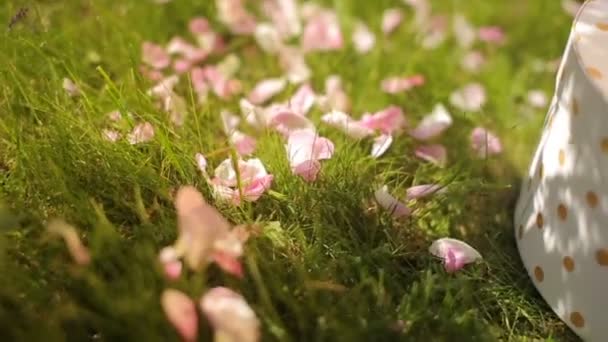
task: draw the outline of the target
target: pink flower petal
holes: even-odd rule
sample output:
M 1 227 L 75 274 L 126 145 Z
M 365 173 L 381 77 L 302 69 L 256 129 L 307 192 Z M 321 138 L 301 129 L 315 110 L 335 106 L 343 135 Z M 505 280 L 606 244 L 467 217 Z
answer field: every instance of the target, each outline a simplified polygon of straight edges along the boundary
M 207 171 L 206 171 L 208 164 L 206 159 L 204 155 L 200 153 L 195 154 L 195 158 L 197 166 L 201 172 L 205 175 L 207 174 Z
M 207 203 L 199 191 L 195 188 L 191 186 L 181 186 L 175 197 L 175 207 L 177 212 L 179 233 L 178 239 L 175 244 L 175 249 L 179 256 L 183 255 L 186 265 L 193 270 L 199 271 L 209 263 L 214 244 L 216 240 L 228 234 L 230 230 L 230 225 L 226 219 L 213 207 Z
M 365 127 L 359 122 L 354 120 L 346 113 L 334 110 L 326 114 L 321 117 L 321 121 L 325 123 L 330 126 L 340 130 L 346 134 L 350 137 L 356 139 L 360 139 L 364 138 L 373 134 L 373 130 L 369 128 Z
M 111 142 L 115 142 L 117 141 L 121 138 L 121 134 L 118 131 L 110 129 L 104 129 L 102 132 L 102 137 L 106 140 Z
M 495 135 L 491 132 L 481 127 L 476 127 L 472 132 L 470 137 L 472 149 L 477 153 L 478 157 L 482 158 L 486 158 L 488 156 L 500 154 L 502 151 L 502 145 L 500 139 Z
M 258 177 L 248 184 L 243 190 L 243 200 L 251 202 L 257 201 L 271 186 L 273 179 L 273 175 L 267 175 Z
M 122 118 L 122 114 L 117 110 L 110 112 L 105 115 L 109 118 L 109 120 L 116 122 L 121 120 Z
M 171 289 L 165 289 L 161 296 L 161 304 L 169 322 L 173 325 L 181 337 L 186 341 L 196 341 L 198 334 L 198 317 L 195 304 L 188 296 L 177 290 Z
M 386 185 L 374 192 L 375 198 L 379 205 L 384 209 L 390 212 L 393 217 L 398 218 L 406 217 L 412 215 L 412 210 L 405 205 L 390 194 Z
M 463 69 L 470 72 L 475 73 L 479 72 L 485 64 L 486 60 L 484 56 L 481 52 L 477 51 L 471 51 L 464 55 L 461 61 L 461 65 Z
M 80 88 L 75 82 L 70 79 L 64 77 L 62 85 L 63 88 L 70 97 L 76 97 L 81 95 L 82 93 Z
M 540 90 L 530 90 L 527 95 L 527 100 L 529 104 L 533 107 L 542 109 L 546 107 L 548 103 L 548 100 L 546 95 L 544 91 Z
M 417 157 L 437 165 L 443 168 L 447 162 L 447 152 L 446 148 L 442 145 L 438 144 L 433 144 L 431 145 L 426 145 L 418 146 L 415 150 L 415 154 Z
M 312 72 L 307 64 L 303 54 L 299 49 L 290 47 L 282 47 L 279 51 L 279 61 L 281 66 L 284 71 L 286 76 L 290 83 L 295 84 L 299 84 L 310 79 Z
M 316 96 L 310 84 L 302 84 L 298 89 L 292 96 L 288 104 L 291 111 L 299 115 L 305 116 L 310 110 L 314 104 L 316 100 Z
M 272 54 L 276 53 L 282 48 L 283 44 L 281 37 L 278 31 L 274 25 L 267 23 L 258 23 L 256 27 L 254 34 L 255 39 L 259 47 L 265 52 Z
M 363 126 L 373 130 L 378 130 L 385 134 L 389 134 L 401 130 L 406 124 L 405 116 L 402 109 L 396 106 L 390 106 L 371 115 L 365 114 L 360 121 Z
M 308 160 L 291 167 L 294 174 L 301 176 L 304 180 L 308 182 L 312 182 L 316 180 L 321 168 L 321 163 L 317 160 Z
M 242 156 L 251 155 L 255 151 L 257 144 L 256 139 L 239 131 L 234 131 L 230 136 L 231 143 L 233 144 L 238 154 Z
M 486 102 L 486 95 L 485 88 L 481 84 L 477 83 L 471 83 L 459 89 L 451 94 L 450 99 L 451 104 L 459 109 L 463 111 L 475 112 L 480 111 Z
M 252 103 L 258 105 L 262 104 L 266 102 L 276 95 L 283 91 L 287 84 L 286 80 L 282 78 L 274 78 L 272 79 L 266 79 L 259 82 L 254 88 L 248 96 L 248 100 Z
M 301 35 L 302 28 L 298 11 L 298 4 L 296 0 L 264 0 L 262 3 L 262 8 L 267 17 L 271 19 L 278 32 L 282 38 L 287 39 Z
M 168 53 L 162 47 L 151 42 L 142 42 L 142 61 L 146 64 L 155 69 L 161 70 L 169 66 L 171 61 Z
M 386 35 L 388 35 L 395 31 L 402 22 L 404 17 L 401 9 L 397 8 L 392 8 L 384 11 L 382 19 L 382 32 Z
M 453 119 L 445 107 L 441 104 L 437 104 L 432 113 L 424 117 L 417 127 L 409 132 L 410 135 L 416 139 L 424 141 L 438 136 L 453 124 Z
M 322 110 L 328 111 L 335 110 L 344 112 L 348 112 L 351 106 L 349 97 L 344 90 L 342 86 L 342 82 L 340 77 L 336 75 L 331 75 L 326 78 L 325 85 L 325 96 L 317 99 L 318 103 Z
M 130 144 L 137 144 L 147 142 L 153 139 L 155 134 L 154 128 L 151 123 L 147 122 L 139 124 L 135 126 L 131 133 L 128 134 L 127 139 Z
M 216 5 L 218 12 L 218 18 L 233 34 L 242 35 L 247 35 L 251 34 L 255 31 L 256 21 L 254 16 L 248 12 L 244 5 L 242 0 L 216 0 Z
M 273 176 L 268 174 L 260 159 L 250 159 L 248 160 L 239 160 L 238 164 L 241 182 L 243 196 L 245 201 L 254 201 L 258 200 L 260 196 L 270 188 Z M 237 175 L 231 159 L 226 159 L 215 169 L 215 177 L 211 182 L 218 196 L 223 199 L 229 199 L 236 204 L 240 204 L 241 200 L 237 180 Z
M 306 181 L 314 181 L 320 169 L 320 160 L 330 159 L 334 152 L 334 146 L 332 142 L 326 138 L 320 137 L 312 130 L 303 129 L 305 130 L 297 130 L 290 133 L 286 147 L 288 157 L 293 173 L 302 176 Z
M 506 38 L 503 29 L 497 26 L 486 26 L 478 28 L 478 35 L 480 40 L 489 43 L 500 44 L 504 43 Z
M 365 54 L 372 50 L 375 44 L 376 39 L 373 33 L 365 23 L 361 22 L 356 22 L 354 30 L 352 36 L 352 40 L 356 51 L 361 54 Z
M 276 114 L 271 120 L 269 126 L 275 129 L 279 132 L 286 136 L 291 132 L 295 130 L 307 129 L 314 130 L 314 124 L 307 118 L 303 116 L 287 111 Z
M 415 75 L 408 77 L 391 77 L 384 79 L 381 83 L 381 89 L 385 92 L 391 94 L 396 94 L 410 90 L 415 87 L 424 86 L 425 80 L 424 76 L 420 75 Z
M 453 29 L 455 37 L 460 47 L 464 49 L 467 49 L 471 47 L 475 41 L 477 37 L 477 33 L 473 25 L 469 22 L 465 16 L 461 14 L 457 14 L 454 18 L 453 25 Z
M 222 99 L 226 100 L 237 93 L 241 90 L 240 82 L 228 78 L 222 73 L 218 67 L 210 66 L 206 66 L 201 71 L 206 81 L 211 87 L 215 95 Z
M 309 19 L 304 29 L 301 44 L 305 52 L 316 51 L 327 51 L 341 49 L 344 43 L 336 12 L 329 10 L 325 10 Z
M 166 247 L 162 249 L 159 255 L 159 259 L 163 267 L 164 272 L 167 279 L 171 280 L 175 280 L 179 278 L 181 274 L 183 266 L 181 261 L 179 260 L 179 256 L 175 248 L 171 246 L 172 247 Z
M 219 251 L 215 251 L 212 255 L 213 260 L 223 271 L 227 273 L 235 276 L 239 278 L 243 278 L 244 274 L 242 265 L 240 261 L 236 258 L 226 253 Z
M 425 28 L 426 30 L 424 37 L 421 44 L 423 48 L 428 49 L 432 49 L 436 48 L 440 45 L 445 41 L 447 37 L 448 27 L 448 20 L 446 16 L 442 15 L 435 15 L 430 18 Z
M 173 54 L 177 54 L 184 58 L 182 63 L 190 62 L 191 65 L 199 63 L 203 61 L 209 56 L 210 50 L 206 50 L 198 47 L 188 42 L 180 37 L 174 37 L 169 43 L 167 47 L 168 53 Z
M 199 35 L 204 34 L 210 31 L 211 27 L 207 19 L 200 17 L 196 17 L 191 19 L 188 26 L 191 33 L 195 35 Z
M 175 86 L 179 83 L 179 76 L 176 75 L 172 75 L 165 78 L 160 81 L 152 88 L 147 91 L 148 96 L 153 96 L 157 98 L 163 99 L 173 94 Z
M 216 287 L 211 289 L 201 298 L 200 305 L 202 311 L 208 319 L 211 325 L 215 330 L 215 336 L 222 336 L 222 341 L 257 342 L 260 338 L 260 324 L 255 313 L 249 306 L 242 296 L 227 288 L 221 287 Z
M 91 256 L 87 247 L 83 245 L 75 228 L 64 221 L 59 219 L 54 219 L 49 222 L 47 229 L 49 233 L 58 235 L 62 237 L 72 258 L 77 265 L 88 265 L 91 260 Z
M 418 199 L 426 197 L 432 195 L 436 193 L 441 192 L 443 186 L 435 184 L 425 184 L 423 185 L 419 185 L 410 187 L 406 191 L 406 198 L 409 200 Z
M 460 270 L 465 265 L 476 261 L 482 258 L 478 251 L 477 251 L 472 247 L 464 242 L 456 239 L 446 238 L 442 238 L 433 242 L 429 249 L 431 254 L 444 260 L 444 265 L 447 272 L 454 272 Z
M 372 148 L 371 155 L 374 158 L 378 158 L 382 156 L 388 149 L 392 144 L 393 143 L 393 139 L 392 135 L 383 134 L 375 138 L 373 144 Z

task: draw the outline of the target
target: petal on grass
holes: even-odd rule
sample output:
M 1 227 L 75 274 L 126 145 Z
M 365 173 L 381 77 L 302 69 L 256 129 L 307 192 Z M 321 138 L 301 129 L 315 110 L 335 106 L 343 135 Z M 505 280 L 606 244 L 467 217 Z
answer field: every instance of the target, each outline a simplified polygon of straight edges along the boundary
M 175 289 L 165 289 L 162 294 L 160 301 L 168 320 L 175 328 L 181 337 L 186 341 L 196 341 L 198 334 L 198 317 L 195 303 L 185 294 Z
M 398 218 L 406 217 L 411 215 L 412 211 L 411 209 L 390 194 L 386 185 L 384 185 L 379 189 L 375 191 L 374 196 L 378 204 L 384 209 L 390 212 L 393 217 Z
M 423 145 L 416 147 L 415 151 L 415 155 L 420 158 L 431 163 L 435 164 L 440 167 L 444 167 L 447 162 L 447 150 L 443 145 L 439 144 L 433 144 L 429 145 Z
M 402 22 L 404 17 L 402 9 L 396 8 L 391 8 L 384 11 L 382 18 L 382 25 L 381 23 L 382 32 L 386 35 L 388 35 L 395 31 Z
M 371 156 L 374 158 L 379 158 L 389 149 L 393 142 L 393 138 L 392 135 L 384 134 L 374 138 L 372 149 L 371 152 Z
M 485 158 L 489 156 L 500 154 L 502 151 L 502 144 L 499 138 L 493 133 L 489 131 L 482 127 L 477 127 L 473 129 L 470 137 L 471 143 L 471 147 L 476 153 L 479 158 Z
M 142 122 L 144 123 L 137 124 L 129 134 L 128 133 L 127 139 L 129 143 L 133 145 L 143 143 L 150 141 L 154 138 L 155 132 L 154 128 L 151 123 L 147 122 Z
M 385 92 L 389 94 L 396 94 L 408 91 L 415 87 L 419 87 L 425 84 L 425 80 L 424 76 L 420 75 L 415 75 L 407 77 L 389 77 L 381 81 L 381 89 Z
M 361 54 L 365 54 L 372 50 L 375 44 L 376 40 L 375 36 L 366 24 L 362 22 L 356 22 L 354 30 L 352 36 L 352 40 L 356 51 Z
M 481 84 L 477 83 L 470 83 L 452 93 L 450 96 L 450 103 L 454 106 L 463 111 L 474 112 L 480 111 L 486 102 L 486 93 L 485 89 Z
M 423 185 L 418 185 L 410 187 L 406 191 L 406 197 L 408 200 L 419 199 L 430 196 L 443 190 L 442 186 L 437 184 L 425 184 Z
M 452 125 L 453 121 L 452 117 L 443 104 L 437 104 L 434 108 L 432 113 L 424 117 L 415 129 L 412 130 L 408 133 L 417 140 L 425 141 L 441 135 L 444 131 Z
M 364 138 L 373 134 L 373 130 L 364 126 L 359 122 L 353 119 L 347 114 L 340 111 L 334 110 L 326 114 L 321 117 L 321 121 L 330 126 L 340 130 L 350 137 L 356 139 L 360 139 Z
M 201 298 L 200 305 L 202 311 L 205 315 L 214 329 L 216 341 L 247 342 L 257 342 L 260 338 L 260 324 L 255 313 L 249 306 L 242 296 L 227 288 L 223 287 L 216 287 L 211 289 Z
M 248 100 L 252 103 L 258 105 L 262 104 L 266 102 L 276 95 L 283 91 L 287 85 L 287 81 L 283 78 L 273 78 L 260 81 L 248 95 Z
M 160 70 L 164 69 L 169 66 L 171 61 L 170 57 L 168 53 L 164 48 L 159 45 L 155 44 L 151 42 L 146 41 L 142 43 L 142 61 L 149 66 L 155 69 Z
M 442 238 L 433 242 L 429 248 L 429 252 L 433 255 L 440 258 L 444 261 L 444 266 L 447 272 L 454 272 L 459 270 L 465 265 L 476 261 L 483 258 L 478 251 L 464 242 L 456 239 L 448 238 Z

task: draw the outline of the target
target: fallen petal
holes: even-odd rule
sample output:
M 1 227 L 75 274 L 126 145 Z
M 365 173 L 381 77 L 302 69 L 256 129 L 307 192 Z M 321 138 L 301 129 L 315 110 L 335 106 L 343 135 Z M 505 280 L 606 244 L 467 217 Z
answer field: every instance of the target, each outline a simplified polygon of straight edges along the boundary
M 127 139 L 130 144 L 137 144 L 146 142 L 151 141 L 154 137 L 155 133 L 154 128 L 151 123 L 147 122 L 139 124 L 135 126 L 131 133 L 128 134 Z
M 62 86 L 63 88 L 70 97 L 76 97 L 81 95 L 82 94 L 80 89 L 77 84 L 70 79 L 69 78 L 65 78 L 64 77 Z
M 334 110 L 326 114 L 321 117 L 321 121 L 325 123 L 330 126 L 340 130 L 346 134 L 350 137 L 356 139 L 360 139 L 364 138 L 373 134 L 373 130 L 364 126 L 360 123 L 351 118 L 349 115 L 340 111 Z
M 396 8 L 392 8 L 384 11 L 382 19 L 382 32 L 386 35 L 388 35 L 395 31 L 402 22 L 403 20 L 403 13 L 401 9 Z
M 372 50 L 376 42 L 376 38 L 367 25 L 362 22 L 357 22 L 355 26 L 352 37 L 355 49 L 358 53 L 363 54 L 367 53 Z
M 406 123 L 405 117 L 402 108 L 395 106 L 390 106 L 373 114 L 364 114 L 360 121 L 363 126 L 373 130 L 378 130 L 385 134 L 390 134 L 400 130 L 405 127 Z
M 444 265 L 447 272 L 454 272 L 460 269 L 465 265 L 476 261 L 482 258 L 478 251 L 464 242 L 456 239 L 448 238 L 442 238 L 433 242 L 429 249 L 431 254 L 444 260 Z
M 530 90 L 527 95 L 527 100 L 529 104 L 533 107 L 542 109 L 546 107 L 548 103 L 548 100 L 546 95 L 544 91 L 540 90 Z
M 423 185 L 419 185 L 410 187 L 406 191 L 406 197 L 408 200 L 419 199 L 432 195 L 441 191 L 443 186 L 436 184 L 425 184 Z
M 371 155 L 374 158 L 378 158 L 382 156 L 388 149 L 392 144 L 393 143 L 393 139 L 392 135 L 388 135 L 384 134 L 374 138 L 373 144 L 372 148 Z
M 385 92 L 389 94 L 396 94 L 410 90 L 415 87 L 423 86 L 425 82 L 424 76 L 420 75 L 415 75 L 408 77 L 391 77 L 384 79 L 381 83 L 381 89 Z
M 283 78 L 274 78 L 272 79 L 267 79 L 259 82 L 254 88 L 248 96 L 248 100 L 252 103 L 258 105 L 265 103 L 267 101 L 284 90 L 288 82 Z
M 271 54 L 277 53 L 281 48 L 283 44 L 280 35 L 275 26 L 268 23 L 259 23 L 256 27 L 254 35 L 256 41 L 259 47 L 264 51 Z
M 223 287 L 216 287 L 211 289 L 201 298 L 200 305 L 202 311 L 208 319 L 216 334 L 216 341 L 237 342 L 257 342 L 260 338 L 260 324 L 255 313 L 249 306 L 242 296 L 227 288 Z
M 447 162 L 447 152 L 446 148 L 442 145 L 438 144 L 433 144 L 431 145 L 426 145 L 418 146 L 415 150 L 415 155 L 420 158 L 429 162 L 435 164 L 440 167 L 444 167 Z
M 304 84 L 298 88 L 289 101 L 288 105 L 291 110 L 295 113 L 299 115 L 305 116 L 310 110 L 314 104 L 316 100 L 316 96 L 310 84 Z
M 450 99 L 451 104 L 459 109 L 464 111 L 475 112 L 480 111 L 486 102 L 486 95 L 485 88 L 481 84 L 477 83 L 471 83 L 457 90 L 451 94 Z
M 343 48 L 343 39 L 337 16 L 335 12 L 330 10 L 323 10 L 322 12 L 310 18 L 305 26 L 301 43 L 302 47 L 306 52 L 315 51 L 327 51 L 339 49 Z
M 485 64 L 486 60 L 484 56 L 481 52 L 477 51 L 471 51 L 464 55 L 461 61 L 461 65 L 463 69 L 470 72 L 475 73 L 479 72 Z
M 151 42 L 142 42 L 142 61 L 146 64 L 155 69 L 161 70 L 169 66 L 171 61 L 168 53 L 164 48 Z
M 479 40 L 490 43 L 501 44 L 505 42 L 506 37 L 503 29 L 497 26 L 486 26 L 478 28 L 478 34 Z
M 460 47 L 464 49 L 467 49 L 471 47 L 475 41 L 477 37 L 477 33 L 472 25 L 463 14 L 458 14 L 454 16 L 453 26 L 453 30 L 457 41 Z
M 432 113 L 424 117 L 417 127 L 409 132 L 410 135 L 416 139 L 423 141 L 431 139 L 438 136 L 443 133 L 446 129 L 452 125 L 453 120 L 450 114 L 442 104 L 437 104 Z
M 472 132 L 470 137 L 472 149 L 477 153 L 478 157 L 483 158 L 494 155 L 500 154 L 502 151 L 502 145 L 500 139 L 495 135 L 491 132 L 481 127 L 476 127 Z
M 186 341 L 196 341 L 198 334 L 198 317 L 195 304 L 186 294 L 174 289 L 165 289 L 161 296 L 161 304 L 169 322 L 173 325 L 182 338 Z
M 376 200 L 381 207 L 391 213 L 393 217 L 398 218 L 406 217 L 411 215 L 412 210 L 403 203 L 398 200 L 390 194 L 386 185 L 375 191 L 374 195 Z

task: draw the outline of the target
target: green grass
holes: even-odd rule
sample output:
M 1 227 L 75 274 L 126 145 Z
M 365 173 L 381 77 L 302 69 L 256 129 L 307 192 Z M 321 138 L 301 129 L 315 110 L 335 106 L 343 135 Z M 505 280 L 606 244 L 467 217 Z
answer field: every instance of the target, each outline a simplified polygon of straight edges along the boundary
M 30 6 L 29 16 L 11 30 L 0 33 L 0 183 L 4 206 L 0 213 L 0 335 L 4 341 L 64 340 L 178 340 L 160 308 L 159 294 L 166 287 L 175 287 L 197 298 L 210 286 L 225 285 L 244 295 L 262 321 L 264 340 L 413 341 L 576 340 L 538 295 L 518 258 L 512 226 L 512 209 L 519 182 L 537 140 L 544 111 L 528 111 L 523 104 L 527 89 L 540 88 L 552 94 L 555 74 L 534 72 L 534 60 L 553 60 L 562 54 L 571 22 L 555 0 L 499 0 L 434 1 L 436 12 L 463 12 L 477 25 L 502 25 L 508 33 L 508 44 L 499 48 L 482 47 L 489 56 L 489 64 L 480 75 L 470 75 L 459 68 L 461 52 L 452 40 L 432 52 L 418 48 L 408 24 L 388 39 L 380 38 L 374 52 L 362 58 L 350 47 L 338 52 L 313 55 L 307 60 L 314 71 L 312 85 L 319 91 L 327 74 L 341 74 L 356 114 L 394 104 L 403 107 L 413 122 L 439 102 L 447 103 L 450 92 L 471 80 L 485 84 L 490 100 L 481 114 L 465 114 L 451 107 L 456 122 L 440 140 L 449 147 L 449 167 L 442 169 L 422 163 L 413 156 L 413 141 L 405 136 L 397 140 L 387 155 L 375 161 L 368 156 L 369 145 L 354 144 L 338 132 L 320 125 L 320 133 L 336 142 L 335 158 L 324 163 L 321 178 L 312 185 L 291 174 L 280 138 L 273 134 L 261 136 L 257 155 L 275 177 L 271 194 L 240 208 L 218 204 L 220 211 L 234 223 L 257 221 L 264 227 L 262 235 L 249 241 L 244 259 L 246 276 L 241 282 L 212 268 L 207 275 L 191 274 L 172 284 L 163 278 L 157 263 L 157 252 L 176 238 L 176 220 L 170 193 L 181 184 L 194 184 L 210 199 L 210 191 L 196 167 L 192 156 L 226 147 L 226 140 L 219 135 L 219 110 L 237 108 L 236 102 L 225 103 L 215 99 L 203 106 L 190 106 L 185 127 L 175 129 L 144 93 L 149 86 L 137 73 L 141 41 L 167 42 L 174 34 L 187 34 L 187 20 L 198 15 L 214 19 L 212 1 L 177 1 L 161 7 L 145 0 L 7 1 L 0 5 L 0 23 L 7 23 L 20 6 Z M 452 183 L 450 193 L 417 203 L 415 219 L 395 223 L 386 212 L 368 209 L 376 186 L 386 183 L 401 196 L 408 185 L 430 182 Z M 101 131 L 107 124 L 105 113 L 118 109 L 154 123 L 157 135 L 153 141 L 138 146 L 103 141 Z M 431 240 L 445 236 L 460 238 L 479 248 L 485 261 L 454 275 L 445 274 L 440 263 L 426 252 Z M 47 236 L 44 226 L 51 217 L 61 217 L 78 227 L 93 254 L 93 263 L 85 268 L 73 265 L 62 242 Z M 388 0 L 369 1 L 327 0 L 325 4 L 337 8 L 347 38 L 355 18 L 363 18 L 378 31 L 382 9 L 402 3 Z M 507 151 L 501 157 L 481 161 L 473 159 L 468 149 L 468 132 L 477 124 L 499 132 Z M 391 74 L 423 73 L 428 84 L 404 95 L 390 96 L 379 91 L 380 80 Z M 275 59 L 256 53 L 249 55 L 241 75 L 247 89 L 259 79 L 280 73 Z M 72 99 L 61 89 L 62 78 L 71 77 L 83 88 L 84 96 Z M 236 54 L 252 41 L 240 39 L 234 41 Z M 210 330 L 202 318 L 202 339 L 210 339 Z M 86 57 L 94 51 L 102 60 L 94 64 Z M 210 157 L 212 167 L 228 155 Z M 316 121 L 322 113 L 316 111 L 311 115 Z

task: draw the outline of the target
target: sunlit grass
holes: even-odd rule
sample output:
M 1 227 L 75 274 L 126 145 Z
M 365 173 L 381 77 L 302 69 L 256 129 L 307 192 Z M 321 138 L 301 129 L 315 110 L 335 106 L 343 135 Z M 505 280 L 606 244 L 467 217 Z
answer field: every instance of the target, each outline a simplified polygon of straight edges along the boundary
M 435 50 L 425 51 L 416 45 L 409 11 L 405 24 L 390 38 L 379 37 L 376 50 L 362 58 L 350 47 L 338 52 L 313 55 L 307 60 L 314 71 L 312 85 L 320 90 L 327 75 L 341 74 L 356 116 L 394 104 L 403 107 L 413 123 L 440 101 L 447 105 L 450 92 L 471 80 L 485 84 L 490 98 L 482 113 L 470 114 L 451 109 L 456 122 L 440 140 L 449 148 L 449 167 L 442 169 L 421 162 L 413 156 L 414 141 L 404 136 L 379 160 L 368 157 L 369 143 L 354 143 L 335 130 L 319 125 L 320 133 L 336 142 L 336 155 L 324 164 L 319 180 L 310 184 L 291 174 L 281 138 L 273 133 L 262 135 L 256 154 L 274 176 L 272 191 L 255 203 L 236 208 L 218 203 L 219 210 L 234 222 L 259 222 L 264 232 L 249 242 L 244 260 L 247 275 L 241 282 L 212 269 L 206 274 L 192 274 L 171 284 L 163 278 L 156 259 L 159 249 L 173 241 L 177 232 L 171 194 L 180 184 L 194 184 L 210 199 L 210 191 L 194 162 L 195 153 L 217 151 L 227 146 L 218 122 L 220 109 L 238 110 L 236 101 L 225 103 L 213 98 L 205 106 L 191 105 L 185 126 L 176 129 L 145 93 L 150 85 L 137 74 L 141 41 L 167 42 L 174 34 L 185 34 L 188 19 L 200 15 L 215 19 L 209 1 L 175 1 L 162 7 L 145 0 L 67 2 L 29 1 L 30 15 L 0 35 L 0 182 L 6 210 L 1 210 L 0 336 L 7 340 L 159 340 L 178 339 L 160 309 L 159 295 L 164 287 L 175 287 L 196 297 L 213 284 L 224 284 L 243 294 L 261 319 L 266 340 L 387 340 L 444 341 L 552 339 L 574 339 L 535 291 L 517 255 L 511 223 L 512 205 L 519 181 L 535 143 L 544 112 L 528 110 L 523 104 L 527 90 L 539 87 L 551 95 L 554 74 L 534 71 L 534 61 L 555 59 L 561 54 L 571 19 L 561 12 L 558 1 L 435 1 L 437 11 L 465 13 L 475 24 L 503 25 L 509 37 L 505 47 L 484 47 L 490 62 L 480 75 L 470 75 L 458 67 L 462 53 L 451 40 Z M 373 205 L 373 190 L 386 183 L 400 196 L 410 184 L 432 183 L 451 185 L 448 193 L 415 203 L 416 218 L 398 223 Z M 455 275 L 446 274 L 439 263 L 426 252 L 432 239 L 444 236 L 462 238 L 478 248 L 486 261 Z M 100 133 L 108 125 L 105 113 L 116 109 L 134 114 L 135 121 L 148 120 L 157 128 L 155 140 L 141 145 L 105 142 Z M 93 254 L 93 263 L 85 269 L 72 264 L 62 243 L 44 234 L 46 219 L 59 216 L 80 228 Z M 377 34 L 382 10 L 402 2 L 333 0 L 322 2 L 337 9 L 347 38 L 355 18 L 365 19 Z M 505 146 L 505 155 L 489 160 L 475 160 L 468 147 L 468 134 L 478 124 L 499 132 Z M 248 90 L 258 79 L 280 75 L 275 59 L 255 52 L 240 73 Z M 392 97 L 381 92 L 380 81 L 388 75 L 425 74 L 428 84 L 406 94 Z M 63 77 L 74 79 L 83 90 L 84 96 L 71 99 L 61 87 Z M 8 22 L 23 2 L 10 0 L 0 6 L 0 22 Z M 236 52 L 253 42 L 241 37 L 232 43 Z M 208 158 L 213 167 L 229 155 L 221 153 Z M 310 115 L 317 122 L 322 113 L 316 110 Z M 203 338 L 210 339 L 209 329 L 204 329 Z

